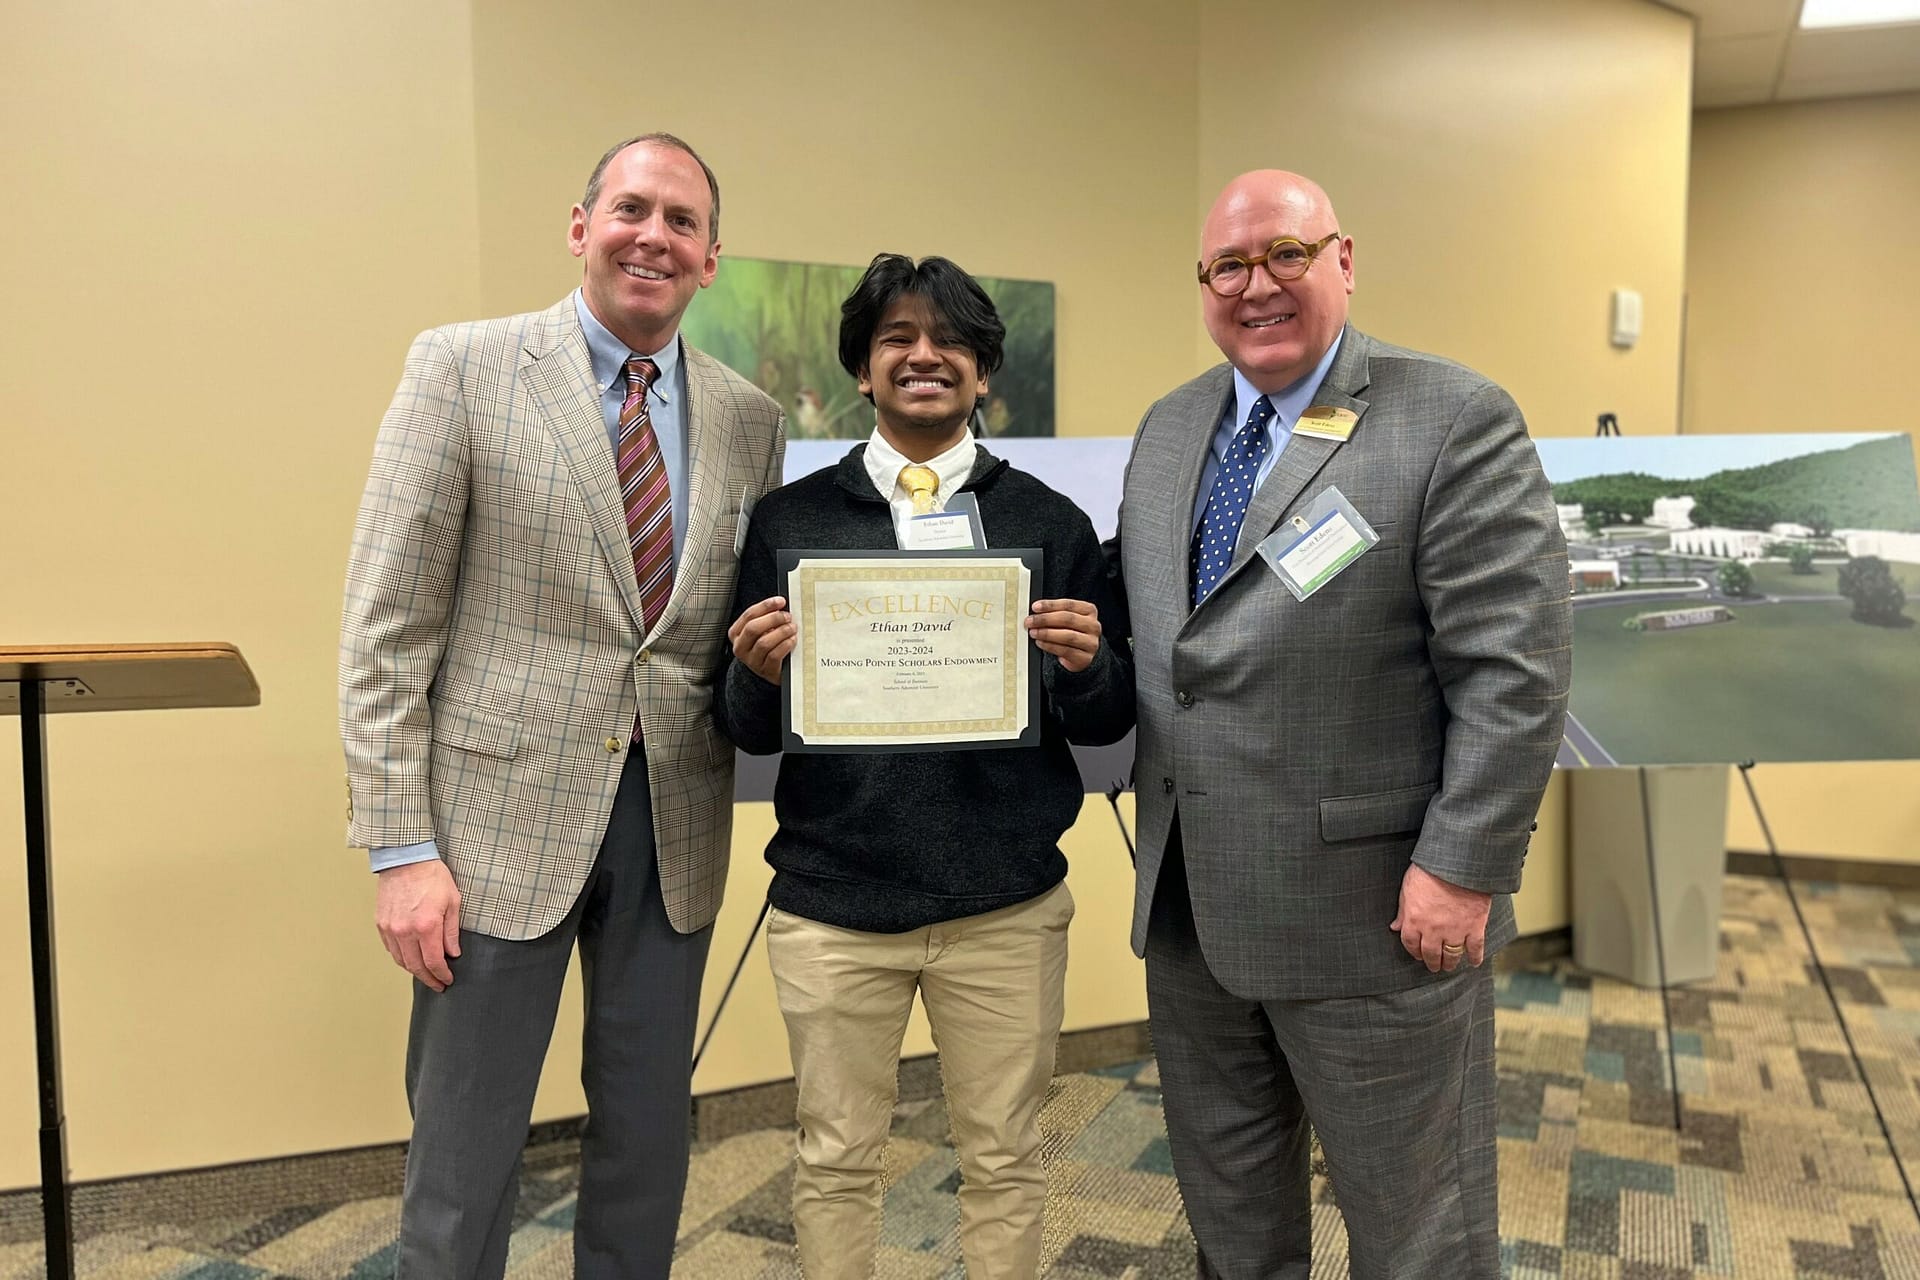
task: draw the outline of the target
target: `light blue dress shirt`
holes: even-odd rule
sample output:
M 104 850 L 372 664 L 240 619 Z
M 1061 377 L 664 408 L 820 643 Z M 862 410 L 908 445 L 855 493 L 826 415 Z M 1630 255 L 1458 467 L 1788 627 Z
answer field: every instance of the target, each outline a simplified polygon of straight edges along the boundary
M 624 364 L 632 354 L 651 358 L 661 371 L 649 391 L 649 412 L 668 475 L 672 513 L 673 559 L 677 571 L 684 545 L 689 511 L 688 481 L 690 453 L 685 372 L 678 333 L 660 351 L 635 353 L 601 324 L 576 289 L 573 299 L 589 352 L 592 375 L 600 397 L 611 452 L 617 449 L 620 411 L 628 393 Z M 370 850 L 371 869 L 376 872 L 438 857 L 436 842 L 427 841 L 409 845 Z
M 1292 428 L 1306 408 L 1312 407 L 1321 385 L 1343 342 L 1344 327 L 1314 369 L 1297 381 L 1267 396 L 1276 414 L 1267 426 L 1271 445 L 1258 470 L 1255 482 L 1255 494 L 1264 485 L 1289 441 Z M 1217 428 L 1201 474 L 1193 510 L 1191 530 L 1198 531 L 1221 461 L 1235 436 L 1247 420 L 1255 402 L 1261 395 L 1237 368 L 1233 371 L 1234 402 Z

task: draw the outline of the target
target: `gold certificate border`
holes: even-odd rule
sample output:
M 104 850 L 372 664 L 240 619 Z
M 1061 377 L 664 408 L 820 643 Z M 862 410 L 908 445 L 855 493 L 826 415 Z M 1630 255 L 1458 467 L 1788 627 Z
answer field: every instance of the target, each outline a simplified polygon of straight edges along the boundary
M 802 741 L 840 737 L 881 737 L 922 736 L 932 738 L 955 734 L 1004 734 L 1011 737 L 1021 732 L 1023 682 L 1019 678 L 1019 646 L 1025 642 L 1025 632 L 1016 622 L 1002 628 L 1003 706 L 1007 714 L 987 719 L 878 722 L 822 721 L 818 707 L 818 683 L 812 671 L 807 672 L 799 731 Z M 868 582 L 911 583 L 918 585 L 933 581 L 999 582 L 1003 586 L 1010 616 L 1019 598 L 1019 578 L 1026 568 L 1023 562 L 1013 561 L 980 564 L 963 561 L 896 561 L 884 566 L 841 567 L 830 563 L 803 562 L 798 569 L 803 654 L 814 655 L 818 645 L 808 643 L 809 620 L 817 616 L 816 592 L 820 585 Z

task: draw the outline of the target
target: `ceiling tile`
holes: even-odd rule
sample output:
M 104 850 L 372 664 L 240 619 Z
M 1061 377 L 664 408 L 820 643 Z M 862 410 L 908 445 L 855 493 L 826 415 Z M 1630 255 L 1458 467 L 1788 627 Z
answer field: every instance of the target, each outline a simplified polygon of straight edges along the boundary
M 1899 91 L 1920 88 L 1920 23 L 1853 30 L 1835 29 L 1796 32 L 1790 40 L 1778 97 L 1796 99 Z
M 1723 108 L 1763 105 L 1774 100 L 1770 87 L 1766 88 L 1733 89 L 1722 91 L 1704 90 L 1696 86 L 1692 101 L 1692 108 L 1697 111 L 1711 110 Z
M 1773 34 L 1700 41 L 1696 44 L 1692 103 L 1696 109 L 1758 104 L 1772 100 L 1780 61 L 1784 53 L 1787 38 L 1785 31 Z
M 1773 99 L 1777 101 L 1801 101 L 1920 91 L 1920 70 L 1891 70 L 1875 75 L 1851 75 L 1827 79 L 1816 78 L 1782 83 Z
M 1695 49 L 1695 91 L 1705 88 L 1716 92 L 1732 87 L 1749 88 L 1758 87 L 1770 93 L 1777 77 L 1788 40 L 1787 33 L 1782 32 L 1699 41 Z
M 1920 24 L 1900 24 L 1858 29 L 1799 30 L 1796 25 L 1802 0 L 1654 0 L 1695 17 L 1694 107 L 1702 109 L 1784 100 L 1798 100 L 1920 90 Z
M 1697 19 L 1699 36 L 1702 40 L 1774 32 L 1785 33 L 1793 27 L 1799 15 L 1800 0 L 1660 0 L 1668 7 L 1692 14 Z

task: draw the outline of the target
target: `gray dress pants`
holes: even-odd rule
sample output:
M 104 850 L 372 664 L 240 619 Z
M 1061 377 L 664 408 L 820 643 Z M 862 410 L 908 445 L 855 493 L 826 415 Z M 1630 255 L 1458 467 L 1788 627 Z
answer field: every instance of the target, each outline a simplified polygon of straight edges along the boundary
M 1462 969 L 1404 990 L 1342 999 L 1267 1002 L 1233 995 L 1213 978 L 1196 935 L 1182 855 L 1170 846 L 1152 906 L 1146 956 L 1150 1025 L 1161 1080 L 1173 1165 L 1199 1251 L 1202 1280 L 1308 1280 L 1310 1273 L 1310 1129 L 1318 1134 L 1340 1210 L 1348 1226 L 1350 1274 L 1358 1280 L 1495 1280 L 1500 1276 L 1497 1206 L 1496 1079 L 1491 965 Z
M 405 1079 L 415 1125 L 408 1155 L 396 1275 L 411 1280 L 491 1280 L 504 1274 L 517 1194 L 520 1156 L 572 949 L 579 946 L 586 1002 L 582 1076 L 588 1111 L 581 1152 L 581 1181 L 574 1225 L 575 1275 L 583 1280 L 649 1280 L 668 1276 L 686 1178 L 690 1129 L 690 1066 L 700 989 L 712 928 L 682 936 L 669 923 L 659 889 L 644 751 L 630 750 L 604 841 L 579 901 L 554 931 L 518 943 L 462 930 L 452 986 L 440 994 L 416 982 Z

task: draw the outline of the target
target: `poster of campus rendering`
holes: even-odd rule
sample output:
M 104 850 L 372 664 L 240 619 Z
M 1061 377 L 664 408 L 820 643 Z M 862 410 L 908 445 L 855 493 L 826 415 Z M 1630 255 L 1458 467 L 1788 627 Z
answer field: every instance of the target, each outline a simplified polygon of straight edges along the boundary
M 1573 696 L 1559 763 L 1568 767 L 1665 763 L 1920 758 L 1920 499 L 1911 440 L 1904 435 L 1825 434 L 1538 440 L 1568 545 L 1575 634 Z

